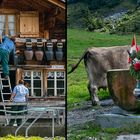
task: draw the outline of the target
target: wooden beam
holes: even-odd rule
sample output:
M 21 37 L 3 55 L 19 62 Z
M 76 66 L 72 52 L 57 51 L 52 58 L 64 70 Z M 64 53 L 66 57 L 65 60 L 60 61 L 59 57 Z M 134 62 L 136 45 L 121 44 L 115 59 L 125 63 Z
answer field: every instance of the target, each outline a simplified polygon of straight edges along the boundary
M 32 5 L 33 8 L 41 12 L 47 11 L 49 9 L 46 9 L 46 7 L 39 5 L 36 0 L 34 1 L 35 0 L 30 1 L 32 0 L 25 0 L 26 3 L 28 3 L 28 5 Z
M 25 9 L 23 8 L 28 9 L 32 8 L 30 4 L 25 0 L 19 0 L 21 1 L 17 1 L 18 5 L 17 9 L 18 8 L 21 10 Z M 16 3 L 16 5 L 17 5 L 17 4 Z M 25 7 L 26 7 L 27 8 L 25 8 Z
M 60 14 L 56 16 L 56 18 L 65 23 L 66 21 L 66 12 L 63 10 L 61 10 Z
M 19 0 L 21 1 L 17 0 L 13 1 L 15 2 L 8 0 L 7 1 L 2 3 L 0 6 L 1 8 L 5 8 L 9 9 L 7 8 L 12 9 L 16 9 L 20 11 L 21 10 L 28 10 L 28 11 L 41 9 L 42 11 L 43 8 L 37 5 L 38 7 L 37 9 L 36 6 L 31 6 L 33 5 L 26 0 Z
M 3 14 L 14 14 L 18 13 L 18 10 L 14 9 L 11 9 L 7 8 L 9 9 L 5 8 L 0 8 L 0 13 Z
M 33 3 L 37 3 L 39 5 L 48 9 L 53 8 L 53 6 L 47 2 L 42 0 L 31 0 L 35 2 Z
M 64 3 L 62 2 L 59 1 L 61 0 L 46 0 L 51 3 L 52 3 L 57 6 L 62 7 L 60 8 L 65 9 L 66 8 Z

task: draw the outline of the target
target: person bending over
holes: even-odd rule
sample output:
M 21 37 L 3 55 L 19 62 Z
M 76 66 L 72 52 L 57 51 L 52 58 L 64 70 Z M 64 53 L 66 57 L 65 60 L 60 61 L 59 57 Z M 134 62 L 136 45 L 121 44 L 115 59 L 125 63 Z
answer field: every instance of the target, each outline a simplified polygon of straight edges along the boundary
M 3 36 L 2 39 L 3 40 L 1 44 L 0 45 L 0 59 L 4 75 L 5 78 L 7 79 L 9 75 L 9 68 L 8 64 L 9 60 L 9 56 L 12 51 L 13 51 L 15 56 L 16 53 L 20 53 L 18 52 L 19 51 L 15 52 L 15 43 L 14 45 L 15 40 L 15 36 L 7 37 L 8 36 Z

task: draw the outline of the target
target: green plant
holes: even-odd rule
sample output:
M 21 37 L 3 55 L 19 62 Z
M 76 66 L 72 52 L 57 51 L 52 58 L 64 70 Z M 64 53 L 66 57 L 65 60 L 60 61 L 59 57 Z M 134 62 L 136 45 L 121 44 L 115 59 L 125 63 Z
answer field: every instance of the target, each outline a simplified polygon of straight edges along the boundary
M 28 137 L 26 138 L 22 136 L 17 136 L 17 137 L 10 135 L 8 135 L 4 137 L 0 137 L 0 140 L 43 140 L 45 139 L 37 136 Z M 57 137 L 59 136 L 53 138 L 49 137 L 47 138 L 46 136 L 45 140 L 65 140 L 65 138 L 63 137 Z
M 118 135 L 125 134 L 139 134 L 140 128 L 139 124 L 134 123 L 133 126 L 129 126 L 129 125 L 125 127 L 119 128 L 102 128 L 96 125 L 92 122 L 93 123 L 90 122 L 83 124 L 79 127 L 76 127 L 68 128 L 68 139 L 71 140 L 77 140 L 81 139 L 83 140 L 91 138 L 91 139 L 94 138 L 101 140 L 111 140 L 115 139 Z
M 98 94 L 100 100 L 102 100 L 106 99 L 111 98 L 110 94 L 108 89 L 104 90 L 105 89 L 100 89 L 97 94 Z

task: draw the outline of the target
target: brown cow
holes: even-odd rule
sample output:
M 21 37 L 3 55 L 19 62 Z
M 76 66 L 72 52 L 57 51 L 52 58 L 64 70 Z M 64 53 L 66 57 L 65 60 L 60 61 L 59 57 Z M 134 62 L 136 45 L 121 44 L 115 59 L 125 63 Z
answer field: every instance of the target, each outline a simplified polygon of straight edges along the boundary
M 91 48 L 87 49 L 77 63 L 72 68 L 68 73 L 69 74 L 75 70 L 83 59 L 84 59 L 84 62 L 85 66 L 88 76 L 89 80 L 88 89 L 90 93 L 93 106 L 99 103 L 99 100 L 97 96 L 97 89 L 101 88 L 106 88 L 107 86 L 107 80 L 106 75 L 107 77 L 107 71 L 113 69 L 125 69 L 129 68 L 129 65 L 127 61 L 128 57 L 127 49 L 128 51 L 130 48 L 130 46 L 116 46 L 112 47 L 96 48 Z

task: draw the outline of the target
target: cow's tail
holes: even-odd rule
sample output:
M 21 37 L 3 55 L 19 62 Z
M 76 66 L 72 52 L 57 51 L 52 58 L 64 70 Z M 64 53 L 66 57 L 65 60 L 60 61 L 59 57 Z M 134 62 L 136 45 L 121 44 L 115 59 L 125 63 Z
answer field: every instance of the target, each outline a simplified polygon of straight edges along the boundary
M 77 63 L 72 65 L 71 67 L 72 67 L 70 71 L 67 73 L 69 74 L 73 72 L 78 66 L 82 60 L 83 59 L 84 59 L 87 54 L 88 50 L 87 52 L 88 49 L 86 49 L 86 50 L 81 57 Z

